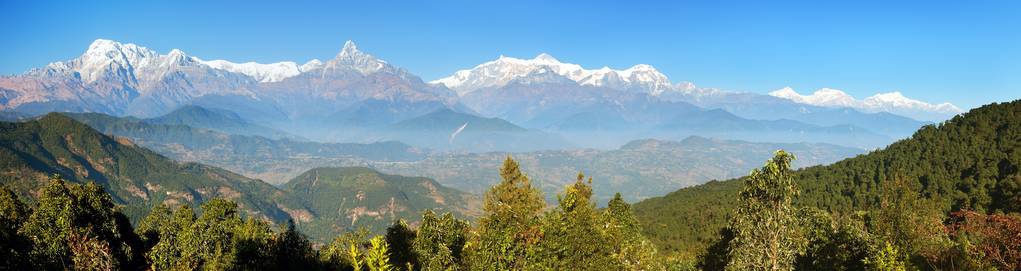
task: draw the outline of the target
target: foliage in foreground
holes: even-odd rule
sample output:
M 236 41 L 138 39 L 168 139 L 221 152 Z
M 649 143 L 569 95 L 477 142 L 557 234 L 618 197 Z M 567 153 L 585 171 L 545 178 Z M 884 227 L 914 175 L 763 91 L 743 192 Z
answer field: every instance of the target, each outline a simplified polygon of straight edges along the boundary
M 243 214 L 236 203 L 218 198 L 205 202 L 197 211 L 186 205 L 175 208 L 157 206 L 133 228 L 106 191 L 94 183 L 78 184 L 64 182 L 58 176 L 40 190 L 36 206 L 30 207 L 4 186 L 0 192 L 0 269 L 87 270 L 514 270 L 982 270 L 1015 270 L 1021 266 L 1021 220 L 1018 216 L 961 211 L 946 215 L 938 209 L 938 202 L 921 197 L 903 181 L 884 182 L 879 188 L 881 208 L 844 214 L 793 205 L 800 191 L 789 170 L 793 155 L 780 151 L 760 169 L 754 170 L 737 197 L 737 209 L 715 243 L 693 261 L 659 256 L 655 247 L 641 234 L 642 230 L 629 205 L 618 195 L 603 209 L 597 209 L 592 199 L 592 179 L 581 174 L 557 196 L 557 206 L 546 207 L 542 195 L 521 172 L 514 160 L 507 158 L 501 171 L 502 181 L 485 194 L 483 215 L 476 227 L 451 215 L 426 211 L 417 228 L 398 220 L 382 235 L 372 236 L 366 231 L 346 232 L 325 245 L 315 245 L 290 222 L 279 226 Z
M 546 208 L 542 195 L 520 171 L 516 162 L 508 157 L 502 170 L 503 181 L 485 195 L 485 213 L 477 227 L 448 213 L 440 215 L 426 211 L 420 224 L 414 229 L 403 221 L 397 221 L 382 235 L 370 237 L 367 231 L 347 232 L 316 250 L 307 237 L 297 231 L 293 222 L 277 227 L 263 220 L 243 216 L 235 202 L 219 199 L 207 200 L 197 211 L 185 205 L 175 208 L 158 205 L 134 229 L 113 203 L 111 196 L 95 183 L 78 184 L 68 183 L 56 177 L 40 191 L 37 207 L 31 209 L 6 187 L 0 190 L 0 251 L 3 261 L 0 269 L 131 270 L 436 270 L 660 270 L 664 268 L 651 244 L 641 235 L 639 224 L 624 201 L 618 196 L 604 210 L 596 209 L 592 198 L 591 180 L 581 176 L 559 196 L 559 205 L 551 209 Z

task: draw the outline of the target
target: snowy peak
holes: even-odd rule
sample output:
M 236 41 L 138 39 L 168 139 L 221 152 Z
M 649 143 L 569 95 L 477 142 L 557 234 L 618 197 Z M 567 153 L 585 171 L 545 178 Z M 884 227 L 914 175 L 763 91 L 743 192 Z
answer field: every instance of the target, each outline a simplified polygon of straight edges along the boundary
M 299 68 L 302 72 L 307 71 L 318 69 L 322 67 L 324 63 L 317 59 L 312 59 L 299 67 Z
M 557 59 L 550 55 L 546 53 L 541 53 L 532 60 L 534 62 L 553 64 L 561 64 L 561 62 Z
M 385 70 L 397 71 L 398 69 L 389 65 L 384 61 L 377 58 L 369 54 L 363 52 L 358 49 L 356 44 L 353 41 L 347 40 L 343 47 L 333 60 L 331 60 L 322 66 L 329 69 L 348 68 L 354 69 L 360 73 L 365 75 Z
M 888 109 L 905 108 L 909 108 L 913 109 L 954 115 L 964 112 L 963 110 L 952 104 L 947 102 L 936 104 L 931 104 L 905 97 L 900 91 L 894 91 L 896 92 L 882 93 L 871 96 L 863 100 L 863 102 L 867 107 Z
M 177 66 L 190 65 L 194 63 L 196 59 L 187 55 L 183 51 L 176 49 L 171 50 L 167 55 L 160 55 L 156 51 L 130 43 L 124 43 L 103 39 L 98 39 L 91 43 L 88 49 L 79 57 L 71 60 L 51 63 L 42 69 L 36 69 L 29 72 L 30 75 L 41 76 L 72 76 L 76 75 L 85 83 L 91 83 L 101 79 L 108 79 L 129 82 L 137 81 L 139 77 L 145 77 L 151 75 L 145 72 Z
M 224 60 L 201 61 L 200 62 L 215 69 L 223 70 L 231 72 L 244 74 L 260 82 L 278 82 L 290 77 L 296 76 L 305 70 L 306 65 L 299 66 L 294 62 L 288 61 L 266 64 L 253 62 L 235 63 Z
M 857 107 L 858 102 L 851 96 L 840 90 L 827 88 L 823 88 L 816 91 L 810 95 L 803 95 L 799 94 L 790 87 L 786 87 L 769 93 L 769 95 L 790 100 L 799 103 L 828 107 Z
M 772 96 L 789 100 L 798 103 L 826 107 L 845 107 L 858 109 L 867 112 L 888 112 L 903 115 L 922 120 L 940 120 L 963 112 L 964 111 L 950 103 L 932 104 L 906 97 L 900 92 L 879 93 L 862 100 L 858 100 L 844 92 L 836 89 L 824 88 L 818 90 L 809 95 L 801 95 L 789 87 L 786 87 L 769 93 Z
M 204 60 L 189 55 L 178 49 L 172 49 L 165 56 L 151 49 L 130 43 L 125 43 L 104 39 L 97 39 L 89 45 L 88 49 L 79 57 L 71 60 L 51 63 L 45 67 L 31 70 L 27 75 L 47 77 L 55 76 L 78 77 L 84 84 L 92 83 L 101 79 L 109 79 L 133 84 L 141 81 L 157 79 L 178 67 L 201 65 L 206 68 L 232 73 L 264 83 L 269 82 L 278 82 L 305 72 L 326 68 L 353 70 L 363 74 L 368 74 L 384 70 L 392 71 L 402 76 L 407 75 L 403 70 L 389 65 L 385 62 L 359 50 L 354 42 L 348 40 L 335 58 L 325 62 L 315 59 L 300 65 L 292 61 L 286 61 L 271 63 L 246 62 L 242 63 L 219 59 L 213 60 Z
M 339 55 L 351 55 L 360 54 L 361 52 L 357 49 L 357 45 L 352 41 L 351 40 L 347 40 L 344 45 Z
M 615 70 L 608 67 L 592 70 L 586 69 L 576 64 L 562 62 L 547 53 L 542 53 L 531 59 L 520 59 L 511 57 L 501 56 L 495 60 L 478 65 L 471 69 L 459 70 L 450 76 L 432 81 L 433 84 L 441 84 L 456 91 L 461 96 L 479 89 L 486 88 L 500 87 L 524 77 L 540 74 L 546 77 L 550 76 L 539 71 L 548 71 L 571 80 L 580 85 L 604 87 L 626 90 L 634 90 L 646 92 L 655 95 L 674 88 L 667 77 L 650 65 L 640 64 L 624 70 Z M 546 82 L 546 80 L 527 79 L 518 81 L 541 82 Z

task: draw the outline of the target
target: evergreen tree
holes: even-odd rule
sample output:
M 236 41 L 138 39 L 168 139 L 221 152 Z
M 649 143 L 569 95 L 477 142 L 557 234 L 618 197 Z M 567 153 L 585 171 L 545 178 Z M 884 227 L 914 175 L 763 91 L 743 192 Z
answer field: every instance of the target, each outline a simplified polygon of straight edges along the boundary
M 910 184 L 903 178 L 888 179 L 880 184 L 879 206 L 869 212 L 868 220 L 871 231 L 879 239 L 887 241 L 900 253 L 904 254 L 910 264 L 921 266 L 928 266 L 931 259 L 935 261 L 938 256 L 948 250 L 953 246 L 945 230 L 942 221 L 946 218 L 942 211 L 944 207 L 937 201 L 922 198 Z M 884 249 L 879 244 L 877 248 Z
M 160 224 L 158 231 L 158 242 L 146 253 L 146 257 L 152 270 L 185 270 L 192 269 L 189 265 L 189 263 L 182 260 L 184 248 L 183 239 L 187 231 L 189 231 L 196 218 L 192 209 L 187 205 L 183 205 L 175 210 L 172 215 L 170 220 Z M 155 213 L 150 216 L 156 215 L 158 217 L 160 213 Z
M 316 253 L 307 237 L 297 230 L 293 220 L 288 220 L 283 228 L 270 239 L 269 237 L 255 236 L 247 238 L 248 242 L 254 245 L 261 243 L 261 240 L 267 240 L 269 249 L 269 253 L 266 256 L 268 262 L 269 269 L 282 270 L 314 270 L 319 268 Z M 257 234 L 263 232 L 262 230 L 254 230 Z M 254 222 L 249 222 L 245 224 L 251 224 Z M 258 269 L 268 269 L 264 267 Z
M 520 171 L 518 163 L 508 156 L 500 172 L 502 181 L 485 193 L 483 205 L 484 216 L 480 220 L 477 235 L 472 243 L 470 264 L 472 269 L 479 270 L 496 270 L 523 269 L 527 264 L 526 260 L 529 252 L 539 240 L 541 235 L 538 220 L 545 203 L 540 191 L 531 185 L 529 178 Z
M 163 204 L 158 204 L 151 210 L 149 214 L 140 221 L 135 229 L 136 234 L 138 235 L 142 243 L 142 247 L 144 251 L 150 251 L 160 240 L 161 231 L 171 223 L 173 218 L 173 214 L 167 206 Z
M 438 218 L 431 210 L 427 210 L 423 215 L 416 237 L 412 246 L 418 260 L 418 267 L 422 270 L 436 271 L 445 270 L 463 270 L 462 252 L 467 240 L 470 227 L 468 222 L 454 218 L 452 214 L 447 213 Z
M 740 194 L 740 200 L 735 217 L 731 222 L 736 236 L 731 242 L 730 251 L 731 255 L 727 270 L 793 270 L 795 257 L 801 245 L 796 209 L 792 205 L 792 200 L 799 192 L 791 176 L 790 165 L 795 156 L 780 150 L 760 169 L 753 170 L 745 183 L 744 189 Z
M 114 209 L 113 200 L 101 187 L 92 182 L 82 185 L 65 183 L 60 177 L 55 177 L 40 193 L 38 207 L 25 222 L 21 231 L 32 240 L 35 245 L 31 253 L 41 269 L 69 269 L 77 267 L 100 266 L 134 269 L 139 260 L 140 244 L 125 217 Z
M 624 268 L 613 256 L 615 247 L 623 244 L 613 242 L 606 233 L 594 204 L 591 200 L 592 193 L 591 179 L 586 180 L 580 173 L 576 182 L 566 187 L 564 193 L 558 195 L 559 206 L 545 215 L 543 219 L 542 238 L 539 245 L 535 250 L 535 257 L 530 257 L 530 265 L 533 269 L 560 270 L 572 269 L 585 270 L 620 270 Z
M 902 253 L 897 250 L 897 248 L 889 243 L 885 243 L 881 250 L 876 253 L 865 258 L 864 261 L 867 270 L 886 271 L 906 271 L 907 267 L 903 259 Z
M 797 257 L 795 264 L 797 270 L 864 270 L 863 260 L 869 255 L 874 254 L 877 247 L 875 243 L 876 238 L 868 232 L 864 225 L 861 214 L 846 218 L 834 218 L 827 212 L 814 208 L 801 208 L 798 215 L 806 243 L 802 251 Z
M 273 232 L 268 222 L 248 216 L 243 224 L 234 229 L 233 242 L 236 258 L 237 269 L 248 270 L 284 270 L 291 266 L 296 269 L 310 270 L 316 266 L 308 264 L 308 258 L 312 256 L 300 252 L 307 250 L 306 253 L 311 253 L 311 246 L 305 239 L 304 246 L 301 240 L 302 236 L 294 231 L 293 224 L 277 233 Z M 286 254 L 286 258 L 279 255 Z
M 18 197 L 14 192 L 7 187 L 0 185 L 0 269 L 11 270 L 26 270 L 31 269 L 29 255 L 27 252 L 32 250 L 33 245 L 30 240 L 23 235 L 19 230 L 27 219 L 31 211 Z
M 416 232 L 410 228 L 408 224 L 403 219 L 399 219 L 386 229 L 385 240 L 391 249 L 390 258 L 390 265 L 400 268 L 413 269 L 408 266 L 418 266 L 418 261 L 414 253 L 413 246 L 416 236 Z
M 223 199 L 213 199 L 201 205 L 202 213 L 180 239 L 181 253 L 180 263 L 189 269 L 222 270 L 234 269 L 237 264 L 238 257 L 234 242 L 235 230 L 243 223 L 237 212 L 237 204 Z
M 363 264 L 362 259 L 362 249 L 367 245 L 366 242 L 369 232 L 363 228 L 359 228 L 358 230 L 346 232 L 335 238 L 319 252 L 321 264 L 328 270 L 361 270 Z
M 655 270 L 662 269 L 661 263 L 658 261 L 656 248 L 642 235 L 641 226 L 639 222 L 631 210 L 631 206 L 623 200 L 620 193 L 616 193 L 613 199 L 609 200 L 607 208 L 601 213 L 602 223 L 609 238 L 609 243 L 616 244 L 613 248 L 613 257 L 625 270 Z
M 705 249 L 705 251 L 699 255 L 696 260 L 696 268 L 705 271 L 724 271 L 731 260 L 730 255 L 731 243 L 734 238 L 734 232 L 732 228 L 728 226 L 721 229 L 718 234 L 718 239 Z

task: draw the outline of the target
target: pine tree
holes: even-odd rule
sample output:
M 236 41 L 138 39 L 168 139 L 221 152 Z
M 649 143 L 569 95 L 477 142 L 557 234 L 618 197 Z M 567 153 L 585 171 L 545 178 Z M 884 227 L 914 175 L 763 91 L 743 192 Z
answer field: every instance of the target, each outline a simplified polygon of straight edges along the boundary
M 265 241 L 269 248 L 266 256 L 269 268 L 256 266 L 256 269 L 295 270 L 314 270 L 318 268 L 316 253 L 307 237 L 306 237 L 297 230 L 293 220 L 288 220 L 283 228 L 277 234 L 267 233 L 265 236 L 261 234 L 269 230 L 261 227 L 248 226 L 247 228 L 254 228 L 255 235 L 243 239 L 253 245 L 259 245 Z M 264 225 L 264 223 L 256 223 L 250 218 L 246 225 L 252 224 L 257 225 Z
M 631 210 L 630 205 L 623 200 L 620 193 L 616 193 L 613 199 L 609 201 L 607 207 L 603 212 L 601 216 L 603 225 L 611 243 L 615 244 L 613 252 L 614 259 L 626 270 L 658 270 L 663 268 L 658 260 L 656 248 L 644 236 L 641 231 L 641 225 Z
M 543 219 L 542 238 L 539 245 L 535 250 L 535 256 L 530 258 L 530 266 L 534 269 L 546 269 L 563 270 L 567 269 L 590 270 L 620 270 L 624 268 L 613 258 L 614 248 L 620 245 L 609 238 L 594 204 L 591 200 L 592 192 L 591 179 L 587 179 L 580 173 L 576 182 L 566 187 L 564 192 L 558 196 L 559 206 L 545 215 Z
M 795 257 L 801 245 L 801 240 L 797 222 L 796 209 L 792 205 L 792 200 L 799 192 L 791 176 L 790 165 L 795 156 L 780 150 L 762 168 L 753 170 L 747 179 L 743 190 L 740 194 L 740 200 L 736 215 L 732 221 L 735 237 L 731 242 L 730 261 L 726 270 L 793 270 Z
M 539 241 L 540 235 L 538 220 L 541 212 L 545 205 L 541 192 L 531 185 L 529 178 L 520 171 L 518 163 L 508 156 L 499 172 L 503 180 L 488 191 L 485 195 L 483 206 L 484 215 L 480 220 L 478 232 L 474 237 L 470 264 L 472 269 L 495 270 L 521 269 L 525 267 L 528 251 Z

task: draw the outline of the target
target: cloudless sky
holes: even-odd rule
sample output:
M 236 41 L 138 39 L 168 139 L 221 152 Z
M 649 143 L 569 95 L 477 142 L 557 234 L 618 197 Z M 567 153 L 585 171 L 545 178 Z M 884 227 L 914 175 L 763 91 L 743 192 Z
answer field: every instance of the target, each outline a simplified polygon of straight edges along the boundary
M 654 65 L 674 81 L 690 81 L 702 87 L 763 93 L 789 85 L 804 94 L 823 87 L 838 88 L 860 99 L 878 92 L 901 91 L 907 96 L 929 102 L 951 102 L 963 108 L 1021 98 L 1021 1 L 815 1 L 793 2 L 753 1 L 406 1 L 313 2 L 301 1 L 262 2 L 256 1 L 26 1 L 0 0 L 0 74 L 18 74 L 49 62 L 77 58 L 97 37 L 138 44 L 165 53 L 174 48 L 204 59 L 268 62 L 333 58 L 346 40 L 354 40 L 360 49 L 413 72 L 429 81 L 504 55 L 528 59 L 545 51 L 565 62 L 577 63 L 588 68 L 608 67 L 622 69 L 641 63 Z

